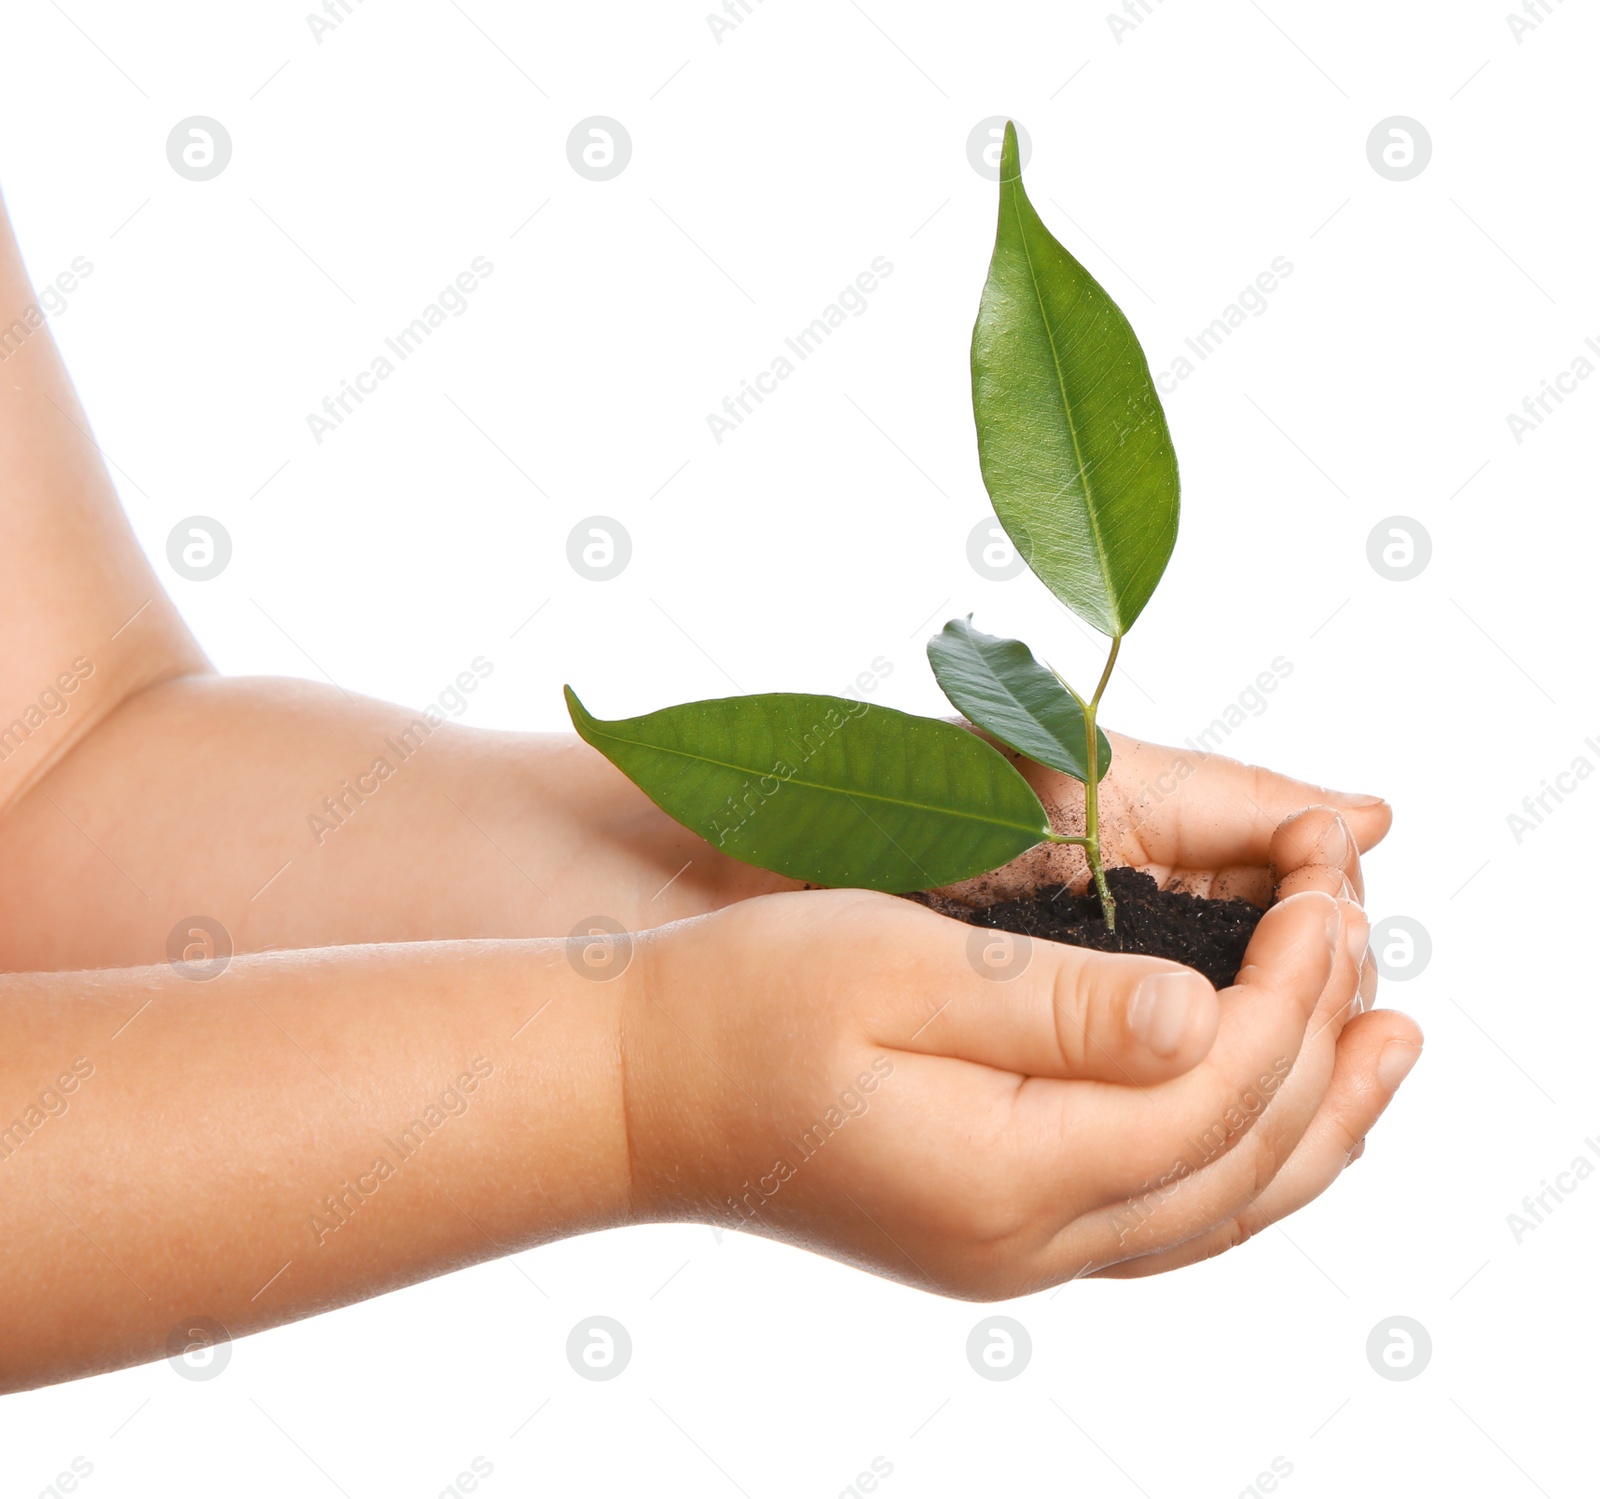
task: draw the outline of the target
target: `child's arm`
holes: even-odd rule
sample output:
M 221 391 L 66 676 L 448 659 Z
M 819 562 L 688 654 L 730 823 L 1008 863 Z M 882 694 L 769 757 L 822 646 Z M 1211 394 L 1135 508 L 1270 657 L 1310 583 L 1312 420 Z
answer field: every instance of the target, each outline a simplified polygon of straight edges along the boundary
M 1178 964 L 1037 943 L 1026 971 L 1004 983 L 982 976 L 968 959 L 968 929 L 908 902 L 856 891 L 771 895 L 635 938 L 624 952 L 547 942 L 451 943 L 258 955 L 201 984 L 165 968 L 0 978 L 0 1327 L 0 1389 L 23 1388 L 160 1357 L 218 1325 L 235 1337 L 558 1237 L 616 1224 L 671 1219 L 718 1222 L 796 1243 L 950 1295 L 1003 1298 L 1111 1267 L 1129 1271 L 1223 1248 L 1324 1189 L 1393 1094 L 1384 1046 L 1415 1056 L 1415 1026 L 1387 1011 L 1349 1017 L 1366 923 L 1355 906 L 1310 889 L 1277 905 L 1256 931 L 1241 984 L 1220 994 Z
M 0 1244 L 0 1390 L 30 1387 L 162 1357 L 175 1329 L 218 1323 L 234 1335 L 295 1319 L 553 1238 L 622 1222 L 630 1213 L 618 1048 L 621 989 L 580 978 L 559 943 L 486 943 L 357 948 L 245 958 L 210 982 L 192 982 L 162 968 L 0 978 Z
M 654 926 L 793 884 L 722 855 L 657 809 L 609 762 L 570 735 L 512 734 L 430 723 L 409 710 L 300 680 L 176 677 L 139 695 L 97 727 L 0 821 L 0 969 L 58 969 L 162 963 L 174 924 L 203 915 L 223 924 L 236 952 L 355 943 L 486 937 L 566 936 L 583 917 L 605 916 L 631 929 Z
M 604 761 L 571 741 L 413 726 L 418 714 L 302 681 L 231 681 L 216 675 L 169 600 L 129 526 L 0 207 L 0 713 L 0 968 L 75 968 L 160 962 L 178 920 L 204 914 L 228 928 L 237 950 L 435 937 L 565 935 L 579 918 L 598 913 L 649 926 L 790 883 L 735 864 L 670 822 Z M 396 770 L 375 798 L 362 792 L 380 758 Z

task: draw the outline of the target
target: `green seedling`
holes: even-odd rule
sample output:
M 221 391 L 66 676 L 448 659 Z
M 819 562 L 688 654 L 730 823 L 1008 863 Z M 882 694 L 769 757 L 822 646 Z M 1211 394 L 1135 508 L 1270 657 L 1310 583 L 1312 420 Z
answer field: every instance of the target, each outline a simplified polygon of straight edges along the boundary
M 568 687 L 565 694 L 575 728 L 669 814 L 726 852 L 746 862 L 810 883 L 903 892 L 936 887 L 993 870 L 1042 842 L 1079 845 L 1087 859 L 1109 928 L 1116 924 L 1100 840 L 1099 788 L 1112 758 L 1098 715 L 1124 637 L 1154 593 L 1175 544 L 1180 500 L 1176 455 L 1146 358 L 1128 321 L 1109 295 L 1045 227 L 1023 189 L 1015 127 L 1004 134 L 996 241 L 973 335 L 970 366 L 980 467 L 996 516 L 1034 574 L 1063 604 L 1110 641 L 1103 672 L 1087 698 L 1018 641 L 983 634 L 966 619 L 952 619 L 927 647 L 935 677 L 954 707 L 994 740 L 1084 783 L 1086 821 L 1081 836 L 1056 833 L 1037 795 L 1004 754 L 959 726 L 851 699 L 775 692 L 684 704 L 626 720 L 596 720 Z

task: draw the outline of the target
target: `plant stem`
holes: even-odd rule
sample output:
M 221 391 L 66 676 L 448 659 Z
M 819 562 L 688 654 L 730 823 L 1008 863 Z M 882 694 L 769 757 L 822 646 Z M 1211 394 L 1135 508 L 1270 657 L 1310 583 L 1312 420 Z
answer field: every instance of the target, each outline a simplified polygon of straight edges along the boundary
M 1108 930 L 1115 930 L 1115 902 L 1106 883 L 1099 834 L 1099 789 L 1100 773 L 1098 749 L 1097 710 L 1119 653 L 1121 637 L 1116 635 L 1112 640 L 1108 658 L 1093 696 L 1083 707 L 1086 731 L 1086 766 L 1088 773 L 1085 790 L 1085 836 L 1084 845 Z
M 1117 636 L 1113 638 L 1107 661 L 1098 684 L 1089 705 L 1091 709 L 1097 709 L 1110 677 L 1120 650 L 1121 636 Z

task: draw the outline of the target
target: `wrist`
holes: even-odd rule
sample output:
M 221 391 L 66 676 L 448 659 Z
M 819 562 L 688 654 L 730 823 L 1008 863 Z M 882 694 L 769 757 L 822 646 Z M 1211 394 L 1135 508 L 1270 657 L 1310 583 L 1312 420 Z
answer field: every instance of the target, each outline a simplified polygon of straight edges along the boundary
M 512 983 L 520 999 L 510 1014 L 511 1030 L 503 1051 L 514 1086 L 514 1163 L 497 1163 L 496 1170 L 523 1200 L 524 1238 L 529 1243 L 626 1224 L 633 1219 L 632 1186 L 621 1055 L 622 1015 L 632 962 L 622 962 L 618 973 L 591 961 L 605 947 L 622 954 L 634 938 L 519 943 L 524 955 Z M 540 977 L 529 983 L 530 966 Z
M 633 1222 L 717 1222 L 725 1218 L 722 1183 L 746 1131 L 728 1118 L 726 1090 L 735 1085 L 713 1053 L 721 1050 L 725 1027 L 711 1010 L 718 995 L 737 1003 L 739 997 L 727 964 L 727 913 L 713 913 L 634 936 L 632 963 L 620 983 L 619 1069 Z

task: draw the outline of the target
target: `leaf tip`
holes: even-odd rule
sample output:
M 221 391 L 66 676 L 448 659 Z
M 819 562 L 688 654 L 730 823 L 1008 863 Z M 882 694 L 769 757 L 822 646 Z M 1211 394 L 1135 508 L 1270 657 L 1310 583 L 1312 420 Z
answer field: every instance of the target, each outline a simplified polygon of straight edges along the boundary
M 1004 128 L 1002 147 L 1000 179 L 1002 186 L 1011 182 L 1020 181 L 1021 173 L 1020 156 L 1017 132 L 1014 122 L 1008 119 Z
M 563 684 L 563 694 L 570 718 L 581 737 L 586 737 L 585 728 L 594 721 L 569 684 Z

